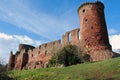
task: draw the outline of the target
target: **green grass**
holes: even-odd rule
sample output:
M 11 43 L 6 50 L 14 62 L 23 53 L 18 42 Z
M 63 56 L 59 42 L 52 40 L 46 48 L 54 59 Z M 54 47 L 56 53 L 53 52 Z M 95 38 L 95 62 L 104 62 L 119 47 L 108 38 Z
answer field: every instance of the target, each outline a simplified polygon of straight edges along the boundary
M 112 59 L 104 61 L 92 63 L 86 63 L 72 66 L 68 67 L 58 68 L 51 68 L 37 69 L 27 70 L 17 71 L 13 71 L 7 72 L 8 75 L 16 80 L 120 80 L 120 58 L 116 58 Z

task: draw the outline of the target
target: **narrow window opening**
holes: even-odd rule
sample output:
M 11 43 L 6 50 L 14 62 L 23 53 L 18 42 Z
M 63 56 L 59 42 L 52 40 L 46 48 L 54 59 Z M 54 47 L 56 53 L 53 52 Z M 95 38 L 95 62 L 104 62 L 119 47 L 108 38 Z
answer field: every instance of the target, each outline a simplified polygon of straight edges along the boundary
M 37 62 L 36 65 L 39 65 L 39 62 Z
M 91 26 L 91 29 L 93 29 L 93 26 Z
M 47 44 L 45 44 L 45 49 L 47 46 Z
M 55 45 L 55 42 L 53 42 L 53 45 Z
M 28 52 L 28 49 L 25 49 L 25 52 Z
M 71 41 L 72 37 L 71 39 L 71 34 L 69 33 L 68 37 L 68 41 L 71 42 Z
M 33 53 L 31 56 L 33 57 Z
M 78 31 L 78 38 L 80 41 L 80 31 Z
M 85 19 L 86 22 L 89 20 Z
M 12 63 L 11 66 L 14 67 L 14 63 Z
M 62 38 L 60 41 L 60 44 L 62 44 Z
M 39 49 L 41 49 L 41 45 L 40 44 Z
M 87 39 L 84 40 L 87 41 Z
M 82 12 L 83 12 L 84 14 L 85 10 L 84 8 Z
M 46 56 L 48 53 L 46 49 L 45 54 Z
M 40 51 L 38 51 L 38 54 L 40 54 Z
M 97 9 L 102 10 L 102 8 L 100 7 Z

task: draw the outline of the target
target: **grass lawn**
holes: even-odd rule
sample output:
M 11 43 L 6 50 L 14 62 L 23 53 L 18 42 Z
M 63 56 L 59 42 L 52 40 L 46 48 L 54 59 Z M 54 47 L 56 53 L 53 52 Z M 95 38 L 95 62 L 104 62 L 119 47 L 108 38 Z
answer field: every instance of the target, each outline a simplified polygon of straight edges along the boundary
M 75 65 L 67 67 L 59 68 L 49 68 L 37 69 L 27 70 L 17 71 L 19 70 L 15 71 L 11 71 L 7 72 L 8 76 L 9 76 L 15 79 L 16 80 L 120 80 L 120 58 L 116 58 L 112 59 L 104 61 L 92 63 L 87 63 Z

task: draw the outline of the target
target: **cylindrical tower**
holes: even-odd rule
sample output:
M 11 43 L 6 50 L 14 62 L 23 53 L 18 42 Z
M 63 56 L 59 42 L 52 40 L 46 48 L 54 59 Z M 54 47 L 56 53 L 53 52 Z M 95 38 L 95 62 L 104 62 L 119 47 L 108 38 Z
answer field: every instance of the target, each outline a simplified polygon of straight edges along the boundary
M 111 58 L 113 54 L 112 51 L 110 43 L 109 45 L 109 41 L 108 34 L 106 24 L 104 12 L 104 4 L 98 1 L 94 3 L 92 3 L 90 2 L 82 4 L 78 9 L 79 19 L 80 17 L 80 43 L 81 41 L 80 45 L 83 51 L 84 52 L 90 55 L 91 56 L 91 60 L 93 61 L 97 61 Z

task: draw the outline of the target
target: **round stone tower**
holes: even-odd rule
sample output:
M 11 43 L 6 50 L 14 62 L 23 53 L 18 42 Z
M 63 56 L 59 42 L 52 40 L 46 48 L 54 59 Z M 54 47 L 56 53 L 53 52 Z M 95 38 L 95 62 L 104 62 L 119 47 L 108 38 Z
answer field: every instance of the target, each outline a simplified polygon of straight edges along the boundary
M 109 42 L 108 34 L 106 24 L 104 12 L 104 4 L 98 1 L 93 3 L 89 2 L 83 4 L 78 8 L 78 12 L 80 20 L 80 43 L 81 49 L 82 49 L 84 53 L 89 54 L 91 57 L 91 61 L 98 61 L 107 59 L 112 58 L 113 54 L 111 46 Z

